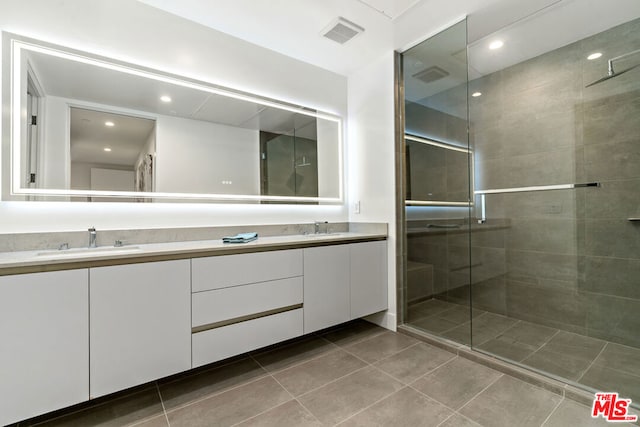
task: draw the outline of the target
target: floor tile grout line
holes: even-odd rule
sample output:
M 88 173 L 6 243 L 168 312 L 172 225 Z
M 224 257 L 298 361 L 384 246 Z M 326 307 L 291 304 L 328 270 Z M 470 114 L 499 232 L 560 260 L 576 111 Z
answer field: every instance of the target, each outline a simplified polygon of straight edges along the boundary
M 566 397 L 562 397 L 558 403 L 556 405 L 550 412 L 543 422 L 539 425 L 541 425 L 541 427 L 545 427 L 544 426 L 556 411 L 560 406 L 567 398 Z
M 381 330 L 377 332 L 372 335 L 368 335 L 355 340 L 348 343 L 349 344 L 342 345 L 329 340 L 326 338 L 324 338 L 333 344 L 339 347 L 339 348 L 343 348 L 361 343 L 370 339 L 376 338 L 377 337 L 385 333 L 390 331 L 386 329 L 380 327 Z
M 163 412 L 165 419 L 167 422 L 167 426 L 170 427 L 170 424 L 167 413 L 159 386 L 158 382 L 156 381 L 155 383 L 157 392 L 160 399 L 160 402 L 162 406 Z
M 421 344 L 421 343 L 422 342 L 418 341 L 416 343 L 412 344 L 396 353 L 386 356 L 372 363 L 369 364 L 374 365 L 389 359 L 403 352 L 408 350 Z
M 269 376 L 291 397 L 291 399 L 281 403 L 268 408 L 258 413 L 233 424 L 231 427 L 233 427 L 256 418 L 290 402 L 295 401 L 302 406 L 304 410 L 308 412 L 313 418 L 317 420 L 314 414 L 312 413 L 287 389 L 270 373 Z
M 474 400 L 481 394 L 493 385 L 507 374 L 501 373 L 498 377 L 479 392 L 470 399 L 455 412 L 457 412 L 461 410 Z
M 392 353 L 382 358 L 371 362 L 364 359 L 355 353 L 351 351 L 347 348 L 341 348 L 346 352 L 351 355 L 368 364 L 373 366 L 375 364 L 381 361 L 397 355 L 398 354 L 408 349 L 409 348 L 422 343 L 421 341 L 416 339 L 412 337 L 407 337 L 417 341 L 417 342 L 410 345 Z M 397 334 L 395 331 L 391 333 Z
M 298 399 L 307 396 L 307 395 L 327 386 L 339 381 L 347 377 L 356 373 L 364 370 L 371 367 L 372 366 L 368 364 L 351 372 L 335 379 L 328 382 L 322 385 L 309 390 L 301 394 L 296 397 Z
M 276 377 L 272 375 L 272 377 L 281 387 L 287 391 L 287 392 L 292 398 L 294 400 L 309 414 L 316 420 L 321 424 L 323 424 L 310 409 L 309 409 L 295 396 L 282 384 L 278 380 Z
M 524 361 L 532 356 L 537 353 L 549 343 L 550 343 L 552 339 L 558 335 L 561 331 L 560 329 L 557 329 L 555 333 L 535 350 L 519 363 L 524 363 Z
M 292 364 L 282 368 L 270 370 L 263 366 L 264 365 L 259 364 L 268 374 L 277 374 L 285 371 L 290 369 L 298 367 L 304 364 L 321 358 L 327 355 L 341 350 L 340 346 L 330 349 L 326 351 L 312 356 L 307 359 L 292 363 Z M 257 359 L 253 359 L 257 364 Z
M 593 360 L 591 362 L 589 365 L 576 380 L 577 383 L 581 383 L 580 382 L 586 373 L 594 366 L 597 359 L 603 354 L 609 343 L 608 341 L 605 341 L 605 345 L 603 347 Z
M 410 385 L 406 387 L 408 387 L 420 394 L 422 396 L 430 400 L 431 401 L 435 402 L 440 405 L 453 412 L 453 413 L 457 413 L 457 411 L 453 408 L 444 403 L 439 401 L 433 397 L 423 392 L 416 388 L 412 385 Z
M 388 394 L 369 405 L 361 409 L 355 413 L 342 420 L 336 424 L 335 425 L 337 426 L 358 415 L 362 413 L 368 409 L 385 400 L 395 394 L 399 392 L 405 388 L 408 388 L 408 386 L 404 386 L 398 390 L 392 392 Z
M 390 373 L 385 371 L 378 366 L 377 365 L 378 361 L 370 365 L 376 369 L 397 381 L 398 381 L 404 385 L 409 386 L 414 383 L 437 370 L 450 362 L 459 356 L 452 354 L 451 358 L 441 363 L 437 366 L 433 368 L 413 379 L 408 382 L 396 377 Z
M 442 425 L 457 414 L 456 412 L 452 412 L 452 413 L 438 424 L 435 426 L 438 427 Z
M 214 366 L 204 369 L 202 369 L 198 372 L 192 372 L 192 370 L 184 371 L 183 373 L 177 374 L 176 378 L 163 382 L 163 386 L 164 385 L 172 384 L 176 382 L 185 380 L 185 379 L 201 375 L 208 372 L 220 369 L 232 364 L 240 362 L 246 359 L 250 359 L 249 353 L 244 353 L 244 354 L 236 356 L 229 358 L 233 360 L 225 359 L 217 362 L 213 362 Z M 155 381 L 157 382 L 165 379 L 166 378 L 161 378 Z
M 482 424 L 474 420 L 473 420 L 467 416 L 457 411 L 455 411 L 456 414 L 461 417 L 467 420 L 473 424 L 478 426 L 481 427 L 482 427 Z
M 184 403 L 173 408 L 168 409 L 166 412 L 169 414 L 186 408 L 196 404 L 200 403 L 209 399 L 220 395 L 237 389 L 247 385 L 251 384 L 269 377 L 269 373 L 265 371 L 265 373 L 255 378 L 251 378 L 249 381 L 238 384 L 225 389 L 219 390 L 205 396 L 201 396 L 201 397 L 189 402 Z
M 455 353 L 451 353 L 452 357 L 444 362 L 423 374 L 418 377 L 408 384 L 413 384 L 418 381 L 426 377 L 442 367 L 443 367 L 448 364 L 461 357 Z

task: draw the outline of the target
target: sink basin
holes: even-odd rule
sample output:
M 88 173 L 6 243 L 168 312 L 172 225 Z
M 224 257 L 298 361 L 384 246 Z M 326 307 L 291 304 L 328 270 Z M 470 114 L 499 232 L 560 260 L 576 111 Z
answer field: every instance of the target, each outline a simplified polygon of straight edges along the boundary
M 101 255 L 116 255 L 137 252 L 142 249 L 138 246 L 124 246 L 122 247 L 106 246 L 105 247 L 89 248 L 77 248 L 65 250 L 50 250 L 37 253 L 37 257 L 60 258 L 68 258 Z
M 318 239 L 322 238 L 326 238 L 339 237 L 344 235 L 346 233 L 336 232 L 334 233 L 327 233 L 309 234 L 303 235 L 303 237 L 310 238 L 318 238 Z

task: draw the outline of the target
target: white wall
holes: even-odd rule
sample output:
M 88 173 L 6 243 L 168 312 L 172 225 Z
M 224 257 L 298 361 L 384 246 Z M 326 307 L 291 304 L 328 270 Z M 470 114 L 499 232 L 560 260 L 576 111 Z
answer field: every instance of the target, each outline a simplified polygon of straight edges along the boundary
M 340 197 L 337 190 L 340 188 L 339 177 L 336 171 L 340 170 L 339 157 L 335 154 L 339 152 L 338 127 L 338 123 L 333 121 L 317 119 L 317 137 L 318 191 L 318 196 L 330 198 Z
M 45 186 L 42 188 L 69 188 L 70 184 L 70 145 L 69 141 L 70 127 L 67 100 L 59 97 L 47 96 L 43 103 L 44 111 L 40 113 L 41 121 L 43 127 L 42 148 L 41 152 L 43 157 L 42 162 L 42 172 L 43 176 L 40 182 Z
M 85 0 L 68 0 L 61 2 L 46 0 L 3 0 L 0 4 L 0 29 L 129 62 L 270 97 L 345 116 L 347 111 L 347 78 L 339 75 L 248 43 L 131 0 L 116 0 L 89 2 Z M 331 221 L 347 221 L 347 206 L 306 206 L 164 203 L 135 204 L 28 202 L 0 202 L 0 233 L 42 231 L 83 230 L 93 224 L 99 229 L 152 227 L 166 227 L 305 222 L 321 219 Z M 4 156 L 6 152 L 8 130 L 2 128 Z
M 349 77 L 349 107 L 348 156 L 350 161 L 348 178 L 350 221 L 359 222 L 385 222 L 389 224 L 388 256 L 389 310 L 383 318 L 376 319 L 377 323 L 392 329 L 396 327 L 396 251 L 395 213 L 394 112 L 394 52 L 390 50 L 376 61 L 368 65 Z M 360 214 L 355 213 L 355 205 L 360 202 Z

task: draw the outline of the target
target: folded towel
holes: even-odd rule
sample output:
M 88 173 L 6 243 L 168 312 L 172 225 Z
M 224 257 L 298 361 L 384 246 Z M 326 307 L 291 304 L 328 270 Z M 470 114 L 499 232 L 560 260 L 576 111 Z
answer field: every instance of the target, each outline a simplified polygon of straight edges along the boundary
M 253 241 L 257 239 L 259 235 L 255 232 L 251 232 L 249 233 L 240 233 L 234 236 L 231 236 L 223 237 L 223 243 L 245 243 Z

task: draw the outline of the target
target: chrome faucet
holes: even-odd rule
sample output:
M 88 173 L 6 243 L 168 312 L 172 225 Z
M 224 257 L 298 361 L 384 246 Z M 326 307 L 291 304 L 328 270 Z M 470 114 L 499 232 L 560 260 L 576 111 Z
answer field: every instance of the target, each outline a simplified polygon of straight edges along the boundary
M 91 227 L 88 229 L 89 235 L 89 243 L 88 247 L 91 248 L 96 248 L 97 246 L 96 242 L 97 238 L 97 233 L 95 227 Z
M 316 234 L 320 234 L 320 228 L 321 224 L 324 224 L 325 226 L 325 234 L 328 234 L 328 221 L 318 221 L 314 222 L 314 233 Z

